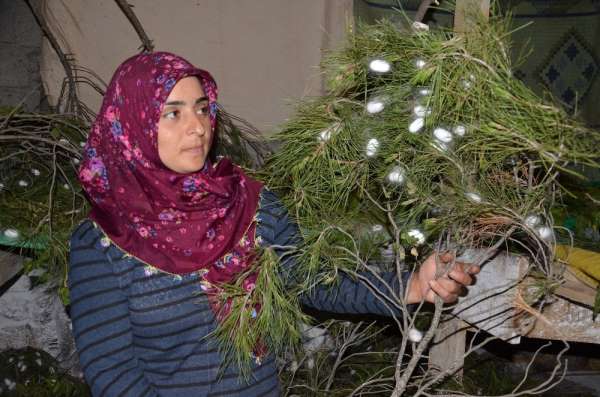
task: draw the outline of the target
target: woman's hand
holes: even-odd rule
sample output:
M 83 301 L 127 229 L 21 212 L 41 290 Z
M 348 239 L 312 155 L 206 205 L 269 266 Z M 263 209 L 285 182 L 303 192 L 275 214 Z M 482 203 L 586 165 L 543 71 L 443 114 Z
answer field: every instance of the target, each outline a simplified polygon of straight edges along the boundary
M 415 272 L 409 282 L 407 303 L 418 303 L 424 300 L 433 303 L 437 294 L 446 303 L 455 302 L 465 287 L 473 283 L 473 279 L 472 275 L 479 273 L 480 267 L 460 262 L 455 262 L 453 266 L 446 276 L 435 279 L 436 269 L 436 253 L 432 253 L 424 262 L 418 272 Z M 438 258 L 441 263 L 445 264 L 454 260 L 453 254 L 449 253 L 443 253 Z

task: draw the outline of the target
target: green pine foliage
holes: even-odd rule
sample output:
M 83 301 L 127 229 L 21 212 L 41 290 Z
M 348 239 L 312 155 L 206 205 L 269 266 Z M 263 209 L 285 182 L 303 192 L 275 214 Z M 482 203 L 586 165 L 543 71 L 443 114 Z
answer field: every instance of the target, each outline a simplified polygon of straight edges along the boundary
M 8 397 L 85 397 L 92 396 L 89 388 L 83 379 L 76 378 L 67 373 L 52 356 L 44 351 L 31 348 L 16 350 L 11 349 L 0 352 L 0 395 Z
M 540 98 L 512 75 L 507 18 L 498 17 L 476 25 L 472 32 L 459 36 L 447 31 L 422 31 L 400 28 L 385 19 L 374 25 L 358 25 L 343 49 L 330 55 L 322 64 L 329 88 L 323 97 L 309 99 L 300 104 L 296 114 L 274 138 L 283 145 L 267 162 L 264 174 L 268 185 L 279 193 L 301 227 L 306 244 L 299 266 L 299 272 L 322 279 L 334 279 L 339 268 L 356 267 L 355 252 L 366 262 L 378 256 L 369 241 L 378 241 L 380 249 L 390 243 L 401 259 L 409 248 L 418 245 L 409 232 L 415 228 L 424 234 L 429 243 L 415 254 L 428 253 L 442 233 L 448 233 L 452 245 L 457 248 L 484 247 L 496 241 L 514 227 L 513 237 L 519 242 L 511 247 L 522 253 L 539 252 L 543 256 L 534 260 L 549 277 L 553 239 L 543 238 L 534 229 L 544 225 L 554 228 L 550 207 L 568 191 L 560 185 L 558 178 L 561 174 L 577 175 L 571 165 L 598 166 L 596 149 L 600 136 L 597 132 L 586 129 L 548 98 Z M 373 60 L 386 61 L 391 69 L 386 72 L 375 72 L 368 67 Z M 542 223 L 534 227 L 526 225 L 525 219 L 532 214 L 538 215 Z M 372 106 L 378 101 L 383 110 L 374 113 Z
M 265 248 L 258 251 L 258 261 L 245 273 L 240 275 L 235 283 L 220 285 L 224 293 L 220 295 L 222 308 L 228 308 L 213 336 L 217 337 L 222 354 L 225 359 L 223 369 L 230 363 L 239 368 L 245 378 L 250 377 L 253 363 L 263 358 L 260 349 L 267 348 L 268 352 L 278 355 L 300 342 L 300 333 L 297 326 L 301 322 L 308 323 L 308 318 L 300 309 L 296 289 L 283 284 L 279 271 L 279 260 L 272 248 Z M 246 291 L 243 284 L 247 276 L 260 269 L 251 292 Z
M 0 184 L 0 244 L 7 249 L 15 250 L 32 259 L 26 262 L 26 272 L 37 268 L 42 270 L 41 279 L 47 281 L 59 278 L 59 293 L 65 304 L 69 302 L 66 286 L 66 267 L 68 255 L 68 242 L 70 231 L 87 212 L 88 206 L 76 179 L 76 170 L 81 157 L 81 143 L 86 140 L 85 124 L 75 118 L 58 114 L 30 114 L 15 108 L 0 115 Z

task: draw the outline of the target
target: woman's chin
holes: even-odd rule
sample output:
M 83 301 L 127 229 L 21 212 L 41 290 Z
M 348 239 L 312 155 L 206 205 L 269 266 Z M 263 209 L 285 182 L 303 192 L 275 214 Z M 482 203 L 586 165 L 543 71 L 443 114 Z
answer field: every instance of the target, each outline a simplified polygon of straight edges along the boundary
M 180 164 L 173 168 L 169 167 L 172 170 L 181 174 L 185 174 L 194 173 L 200 171 L 204 167 L 205 161 L 206 160 L 202 160 L 200 161 L 188 162 Z

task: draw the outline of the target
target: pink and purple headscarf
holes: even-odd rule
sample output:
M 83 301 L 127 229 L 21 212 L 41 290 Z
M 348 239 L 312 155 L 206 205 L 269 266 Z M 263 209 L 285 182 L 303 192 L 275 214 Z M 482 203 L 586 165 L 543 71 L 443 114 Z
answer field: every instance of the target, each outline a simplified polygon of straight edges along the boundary
M 102 106 L 87 141 L 83 161 L 79 171 L 79 178 L 92 205 L 90 216 L 120 248 L 149 264 L 167 272 L 181 274 L 203 270 L 207 281 L 215 283 L 229 282 L 251 265 L 254 242 L 255 224 L 254 220 L 262 184 L 244 174 L 241 169 L 224 158 L 212 165 L 208 160 L 203 170 L 188 174 L 180 174 L 167 168 L 159 158 L 157 144 L 157 127 L 162 108 L 173 86 L 183 77 L 197 76 L 209 100 L 211 123 L 214 132 L 216 124 L 217 85 L 209 73 L 195 67 L 181 57 L 165 52 L 139 54 L 128 59 L 118 67 L 105 94 Z

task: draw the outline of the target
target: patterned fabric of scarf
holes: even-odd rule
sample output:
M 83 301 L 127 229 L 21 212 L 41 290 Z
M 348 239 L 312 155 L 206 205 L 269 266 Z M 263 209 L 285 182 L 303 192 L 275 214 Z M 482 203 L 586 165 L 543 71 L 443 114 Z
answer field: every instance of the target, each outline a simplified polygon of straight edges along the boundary
M 208 160 L 203 170 L 188 174 L 180 174 L 167 168 L 159 158 L 157 144 L 158 123 L 163 105 L 177 81 L 186 76 L 197 76 L 209 101 L 211 128 L 215 131 L 217 89 L 215 81 L 208 72 L 196 68 L 180 57 L 163 51 L 133 56 L 118 67 L 109 85 L 100 111 L 89 135 L 78 176 L 92 205 L 90 216 L 119 247 L 147 263 L 169 273 L 181 274 L 197 271 L 204 273 L 204 280 L 211 284 L 228 283 L 251 265 L 254 246 L 255 216 L 261 184 L 247 176 L 226 158 L 212 164 Z M 255 277 L 251 276 L 246 284 L 252 285 Z

